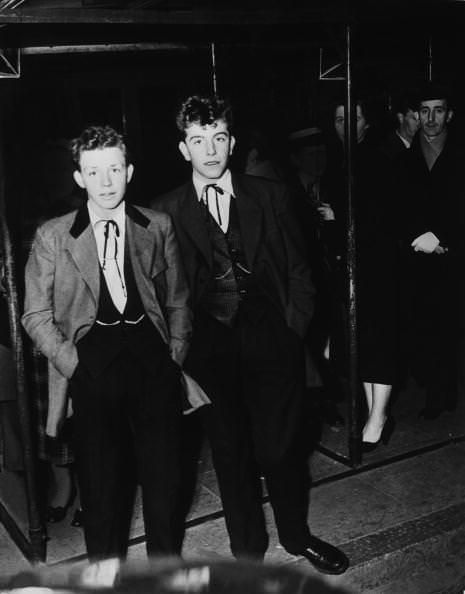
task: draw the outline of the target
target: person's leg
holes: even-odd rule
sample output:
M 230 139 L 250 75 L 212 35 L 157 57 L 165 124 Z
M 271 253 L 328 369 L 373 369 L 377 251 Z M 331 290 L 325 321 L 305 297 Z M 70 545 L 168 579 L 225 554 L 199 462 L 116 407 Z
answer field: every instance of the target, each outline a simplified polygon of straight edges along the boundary
M 369 443 L 376 443 L 380 439 L 387 417 L 387 408 L 392 389 L 392 385 L 364 382 L 364 386 L 367 396 L 367 400 L 371 400 L 371 407 L 368 403 L 368 417 L 363 430 L 363 441 Z
M 157 366 L 157 374 L 150 374 L 134 356 L 128 354 L 128 359 L 125 363 L 127 380 L 128 404 L 137 463 L 137 474 L 142 490 L 143 510 L 147 551 L 148 555 L 161 555 L 180 554 L 182 539 L 179 533 L 180 528 L 176 516 L 178 509 L 179 483 L 179 456 L 181 409 L 181 394 L 180 371 L 166 352 L 163 363 Z
M 213 462 L 218 481 L 232 553 L 237 557 L 263 558 L 268 544 L 262 505 L 262 493 L 258 473 L 252 456 L 250 431 L 242 400 L 242 386 L 239 374 L 239 354 L 237 338 L 238 329 L 233 330 L 221 325 L 214 320 L 207 319 L 200 330 L 194 333 L 194 341 L 201 341 L 200 346 L 193 343 L 186 364 L 186 369 L 200 384 L 211 400 L 211 404 L 203 407 L 199 411 L 211 449 Z
M 128 520 L 128 505 L 134 486 L 134 467 L 128 421 L 124 408 L 124 373 L 119 357 L 97 378 L 90 377 L 84 367 L 79 367 L 70 384 L 70 391 L 73 399 L 74 421 L 74 431 L 73 442 L 76 461 L 75 465 L 83 511 L 84 532 L 87 550 L 89 557 L 96 560 L 113 556 L 124 557 L 126 553 Z
M 70 504 L 70 500 L 72 496 L 73 487 L 71 473 L 69 466 L 59 466 L 55 464 L 51 464 L 51 471 L 53 482 L 53 487 L 51 496 L 49 502 L 50 507 L 54 508 L 58 507 L 65 508 Z
M 303 350 L 301 341 L 277 314 L 271 311 L 262 321 L 244 328 L 242 347 L 242 376 L 244 384 L 244 400 L 248 409 L 256 459 L 264 474 L 281 545 L 291 554 L 303 556 L 322 572 L 338 574 L 346 570 L 349 562 L 342 551 L 311 534 L 307 521 L 310 481 L 308 465 L 309 446 L 312 440 L 302 431 L 302 413 L 304 382 Z
M 201 413 L 211 449 L 213 463 L 217 477 L 232 553 L 237 558 L 244 557 L 262 559 L 268 546 L 268 542 L 262 505 L 262 491 L 258 471 L 251 453 L 250 432 L 239 402 L 229 407 L 213 399 L 211 404 L 204 408 Z
M 249 415 L 255 458 L 265 478 L 281 544 L 290 552 L 302 551 L 307 545 L 310 535 L 307 523 L 309 480 L 308 468 L 306 464 L 310 439 L 305 443 L 301 438 L 304 384 L 304 370 L 303 345 L 299 338 L 285 326 L 284 321 L 272 316 L 264 319 L 258 324 L 245 326 L 243 336 L 243 356 L 241 373 L 244 385 L 244 400 Z
M 372 414 L 371 413 L 373 406 L 373 383 L 369 382 L 363 382 L 363 386 L 367 405 L 368 417 Z

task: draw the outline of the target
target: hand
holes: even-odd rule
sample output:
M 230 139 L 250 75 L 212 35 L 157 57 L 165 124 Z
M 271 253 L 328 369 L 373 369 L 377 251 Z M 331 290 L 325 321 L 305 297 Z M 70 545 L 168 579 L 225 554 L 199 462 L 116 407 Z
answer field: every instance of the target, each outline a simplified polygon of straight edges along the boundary
M 415 239 L 411 244 L 411 245 L 417 253 L 418 251 L 430 254 L 434 252 L 439 245 L 440 241 L 432 232 L 426 232 Z
M 327 203 L 321 202 L 319 207 L 318 205 L 317 210 L 318 212 L 324 221 L 329 221 L 335 220 L 335 214 L 333 210 L 329 204 Z

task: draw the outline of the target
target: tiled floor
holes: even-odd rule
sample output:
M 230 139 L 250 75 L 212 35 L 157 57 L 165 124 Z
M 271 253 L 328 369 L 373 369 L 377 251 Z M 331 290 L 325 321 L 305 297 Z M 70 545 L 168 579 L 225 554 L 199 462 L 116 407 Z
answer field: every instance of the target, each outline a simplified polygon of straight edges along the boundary
M 380 560 L 383 550 L 393 558 L 398 542 L 402 542 L 406 553 L 396 561 L 400 567 L 420 554 L 415 547 L 424 532 L 428 538 L 426 549 L 433 551 L 435 545 L 450 553 L 444 562 L 453 564 L 458 554 L 449 552 L 458 546 L 446 534 L 442 542 L 440 534 L 449 509 L 461 511 L 465 498 L 465 443 L 458 440 L 465 435 L 465 418 L 463 406 L 456 412 L 444 414 L 439 421 L 429 422 L 417 419 L 415 397 L 410 396 L 408 400 L 397 399 L 394 411 L 398 423 L 390 445 L 380 448 L 365 458 L 364 463 L 372 464 L 407 452 L 414 447 L 437 444 L 456 438 L 447 445 L 421 454 L 347 476 L 351 469 L 316 450 L 309 464 L 316 485 L 311 492 L 309 522 L 313 532 L 350 552 L 357 566 L 339 578 L 331 578 L 331 583 L 349 586 L 356 592 L 385 592 L 413 594 L 417 591 L 412 581 L 411 590 L 388 589 L 380 577 L 388 573 L 389 562 Z M 220 512 L 221 506 L 216 480 L 209 458 L 205 453 L 199 466 L 201 479 L 189 517 L 190 525 L 186 534 L 184 553 L 186 558 L 231 558 L 223 517 L 208 518 L 209 514 Z M 83 559 L 84 547 L 81 529 L 70 527 L 68 517 L 64 522 L 50 526 L 46 560 L 51 564 L 71 559 Z M 26 530 L 25 501 L 20 478 L 3 472 L 0 476 L 0 494 L 19 526 Z M 303 562 L 287 554 L 279 545 L 270 507 L 267 503 L 265 509 L 270 537 L 267 561 L 302 565 Z M 0 551 L 1 556 L 0 571 L 14 573 L 27 563 L 5 534 L 0 533 L 0 538 L 5 545 Z M 139 500 L 136 506 L 132 535 L 136 540 L 130 549 L 129 559 L 145 558 L 141 512 Z M 323 436 L 324 446 L 345 454 L 345 431 L 326 428 Z M 465 526 L 465 515 L 456 518 L 456 526 Z M 366 573 L 375 566 L 379 581 Z M 362 582 L 370 583 L 369 589 L 359 589 Z M 412 577 L 415 573 L 416 565 L 412 565 Z
M 0 523 L 0 576 L 12 575 L 25 569 L 29 566 L 29 564 L 20 551 L 13 542 L 3 526 Z

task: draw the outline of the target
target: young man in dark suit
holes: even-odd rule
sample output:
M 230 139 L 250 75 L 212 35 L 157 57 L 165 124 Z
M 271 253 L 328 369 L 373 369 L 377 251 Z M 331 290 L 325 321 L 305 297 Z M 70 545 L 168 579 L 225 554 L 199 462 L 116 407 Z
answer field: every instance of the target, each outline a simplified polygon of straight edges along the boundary
M 74 181 L 87 192 L 87 202 L 81 209 L 46 222 L 37 231 L 26 268 L 26 292 L 23 324 L 36 346 L 49 360 L 49 400 L 48 435 L 55 435 L 69 408 L 67 397 L 71 397 L 73 413 L 73 438 L 77 475 L 84 515 L 84 533 L 90 559 L 125 556 L 135 483 L 141 483 L 148 554 L 171 554 L 179 552 L 174 503 L 178 487 L 178 428 L 181 411 L 180 369 L 186 353 L 191 326 L 187 286 L 171 220 L 168 216 L 124 203 L 125 191 L 133 172 L 133 165 L 127 161 L 125 139 L 110 127 L 89 127 L 71 145 L 76 167 Z
M 232 174 L 228 166 L 235 142 L 231 132 L 231 109 L 227 102 L 216 97 L 191 96 L 183 104 L 176 120 L 181 136 L 179 148 L 183 156 L 192 166 L 192 180 L 152 203 L 152 207 L 170 214 L 174 222 L 190 288 L 194 317 L 193 340 L 186 362 L 186 370 L 197 380 L 212 402 L 202 413 L 218 479 L 232 552 L 236 557 L 247 556 L 263 558 L 268 545 L 261 496 L 260 473 L 264 475 L 281 543 L 289 553 L 304 556 L 321 571 L 338 574 L 346 570 L 349 561 L 341 551 L 310 534 L 307 524 L 308 490 L 307 446 L 301 438 L 302 400 L 304 381 L 303 338 L 312 315 L 314 291 L 304 253 L 305 247 L 288 206 L 288 195 L 284 185 L 262 178 Z

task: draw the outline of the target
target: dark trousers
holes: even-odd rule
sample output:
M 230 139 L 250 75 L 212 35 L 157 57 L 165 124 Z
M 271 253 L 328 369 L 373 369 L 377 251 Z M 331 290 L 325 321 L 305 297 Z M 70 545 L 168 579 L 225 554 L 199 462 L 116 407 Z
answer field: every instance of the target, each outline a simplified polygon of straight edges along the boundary
M 309 536 L 307 520 L 309 478 L 306 463 L 306 450 L 301 440 L 302 402 L 304 381 L 303 343 L 269 305 L 264 316 L 253 322 L 241 313 L 233 328 L 221 324 L 207 315 L 199 315 L 195 319 L 193 341 L 185 368 L 197 379 L 211 399 L 212 404 L 201 409 L 219 485 L 232 552 L 236 556 L 263 557 L 268 544 L 261 498 L 260 474 L 264 475 L 281 543 L 290 552 L 296 552 L 305 547 Z
M 180 553 L 175 524 L 175 503 L 178 487 L 178 430 L 180 417 L 179 370 L 166 353 L 166 363 L 158 366 L 156 375 L 151 374 L 126 347 L 97 377 L 91 376 L 83 365 L 79 365 L 70 383 L 74 414 L 74 442 L 77 475 L 84 514 L 84 532 L 88 555 L 92 560 L 113 556 L 124 557 L 127 551 L 129 526 L 136 481 L 142 486 L 143 510 L 148 554 L 167 554 Z

